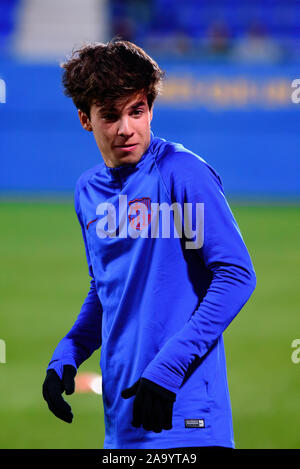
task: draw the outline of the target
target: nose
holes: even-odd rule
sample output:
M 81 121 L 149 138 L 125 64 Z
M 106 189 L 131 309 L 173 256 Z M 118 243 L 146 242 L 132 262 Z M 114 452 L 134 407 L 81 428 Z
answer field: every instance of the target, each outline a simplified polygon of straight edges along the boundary
M 125 116 L 121 118 L 119 122 L 118 135 L 125 137 L 128 137 L 132 135 L 133 134 L 132 130 L 130 126 L 129 118 L 126 116 Z

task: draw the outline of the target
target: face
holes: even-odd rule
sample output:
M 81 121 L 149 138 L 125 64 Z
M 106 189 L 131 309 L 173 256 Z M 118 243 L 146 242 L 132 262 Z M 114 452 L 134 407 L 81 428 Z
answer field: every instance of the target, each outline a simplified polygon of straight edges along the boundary
M 147 149 L 150 143 L 150 125 L 153 114 L 153 109 L 149 110 L 146 95 L 142 94 L 137 94 L 108 110 L 104 110 L 96 103 L 92 104 L 90 111 L 90 119 L 86 114 L 79 110 L 78 112 L 81 123 L 86 130 L 92 131 L 98 147 L 106 165 L 110 167 L 115 167 L 126 164 L 137 163 Z

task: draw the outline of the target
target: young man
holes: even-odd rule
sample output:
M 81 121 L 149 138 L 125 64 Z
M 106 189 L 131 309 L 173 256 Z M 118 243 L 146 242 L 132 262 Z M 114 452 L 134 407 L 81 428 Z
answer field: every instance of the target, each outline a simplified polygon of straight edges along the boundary
M 48 366 L 42 392 L 50 410 L 64 421 L 71 422 L 73 417 L 70 407 L 61 394 L 74 392 L 74 377 L 80 364 L 100 347 L 106 434 L 103 448 L 131 448 L 234 447 L 231 411 L 222 333 L 247 301 L 256 286 L 255 273 L 239 229 L 225 198 L 219 176 L 204 160 L 179 144 L 155 137 L 150 129 L 154 101 L 160 90 L 164 74 L 156 63 L 143 50 L 131 43 L 119 40 L 103 44 L 92 44 L 79 49 L 64 66 L 63 81 L 67 95 L 72 97 L 84 129 L 93 133 L 103 161 L 79 177 L 75 193 L 75 208 L 82 230 L 91 282 L 88 295 L 72 328 L 59 343 Z

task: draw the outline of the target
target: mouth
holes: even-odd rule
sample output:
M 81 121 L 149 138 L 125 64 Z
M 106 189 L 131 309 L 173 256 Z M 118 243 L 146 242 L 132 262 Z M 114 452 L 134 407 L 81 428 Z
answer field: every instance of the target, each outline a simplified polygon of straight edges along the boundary
M 137 145 L 138 144 L 127 144 L 123 145 L 119 145 L 114 147 L 117 148 L 121 150 L 128 151 L 130 151 L 134 149 Z

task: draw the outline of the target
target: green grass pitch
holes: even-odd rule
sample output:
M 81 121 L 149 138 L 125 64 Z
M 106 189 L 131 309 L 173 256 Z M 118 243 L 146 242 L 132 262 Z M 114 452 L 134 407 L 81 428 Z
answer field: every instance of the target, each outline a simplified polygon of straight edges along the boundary
M 66 398 L 73 408 L 74 419 L 71 425 L 58 420 L 48 410 L 41 393 L 46 366 L 58 341 L 72 326 L 89 287 L 89 281 L 81 233 L 72 203 L 36 202 L 6 202 L 0 205 L 1 223 L 0 241 L 1 261 L 0 301 L 1 319 L 0 338 L 6 343 L 6 363 L 0 363 L 0 448 L 103 448 L 104 422 L 101 396 L 93 394 L 75 394 Z M 299 277 L 300 255 L 299 241 L 300 225 L 300 206 L 250 206 L 233 204 L 232 208 L 254 263 L 257 276 L 257 287 L 252 297 L 224 334 L 236 448 L 300 448 L 299 424 L 300 420 L 299 379 L 300 365 L 292 362 L 292 341 L 300 336 L 300 294 Z M 99 371 L 100 350 L 81 366 L 80 371 Z

